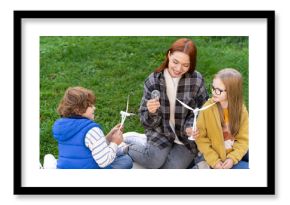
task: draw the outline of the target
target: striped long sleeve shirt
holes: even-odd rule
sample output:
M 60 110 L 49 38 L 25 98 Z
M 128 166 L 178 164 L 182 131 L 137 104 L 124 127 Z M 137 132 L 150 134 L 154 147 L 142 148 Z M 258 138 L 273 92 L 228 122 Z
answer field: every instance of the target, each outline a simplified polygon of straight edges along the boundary
M 112 142 L 111 141 L 108 145 L 104 134 L 100 128 L 96 127 L 94 127 L 88 131 L 85 137 L 85 145 L 91 150 L 93 158 L 100 167 L 105 167 L 111 164 L 114 160 L 115 159 L 118 145 Z

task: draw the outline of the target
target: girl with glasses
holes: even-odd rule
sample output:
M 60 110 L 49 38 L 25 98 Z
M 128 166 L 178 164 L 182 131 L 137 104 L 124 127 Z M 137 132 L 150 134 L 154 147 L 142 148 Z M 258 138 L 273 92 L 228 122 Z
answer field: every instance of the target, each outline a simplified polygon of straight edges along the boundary
M 243 103 L 242 76 L 236 69 L 227 68 L 220 71 L 216 74 L 213 80 L 211 89 L 212 91 L 212 97 L 206 102 L 204 106 L 214 103 L 217 103 L 208 109 L 201 112 L 198 117 L 197 125 L 199 132 L 199 137 L 196 139 L 196 143 L 200 152 L 202 153 L 205 160 L 210 167 L 214 169 L 248 169 L 248 163 L 247 157 L 248 147 L 248 111 Z

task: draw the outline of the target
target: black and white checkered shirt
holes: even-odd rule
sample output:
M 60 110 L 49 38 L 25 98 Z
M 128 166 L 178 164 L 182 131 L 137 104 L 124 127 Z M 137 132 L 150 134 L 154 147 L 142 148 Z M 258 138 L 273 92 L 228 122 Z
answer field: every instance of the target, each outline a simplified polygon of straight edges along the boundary
M 148 143 L 157 146 L 161 149 L 167 147 L 174 142 L 175 135 L 171 128 L 169 123 L 170 115 L 170 107 L 169 100 L 166 93 L 166 85 L 163 71 L 159 73 L 154 72 L 149 75 L 144 84 L 144 92 L 139 110 L 140 114 L 140 119 L 145 129 L 145 133 L 148 139 Z M 200 107 L 208 100 L 208 94 L 206 89 L 204 80 L 200 73 L 196 71 L 184 74 L 179 81 L 176 98 L 193 108 Z M 188 127 L 192 127 L 194 116 L 193 112 L 185 108 L 176 100 L 175 115 L 175 132 L 180 141 L 190 150 L 194 153 L 197 153 L 197 148 L 194 141 L 188 140 L 188 136 L 186 135 L 185 130 Z M 154 90 L 160 90 L 160 107 L 157 112 L 153 114 L 149 112 L 146 105 L 147 101 L 151 99 L 151 92 Z

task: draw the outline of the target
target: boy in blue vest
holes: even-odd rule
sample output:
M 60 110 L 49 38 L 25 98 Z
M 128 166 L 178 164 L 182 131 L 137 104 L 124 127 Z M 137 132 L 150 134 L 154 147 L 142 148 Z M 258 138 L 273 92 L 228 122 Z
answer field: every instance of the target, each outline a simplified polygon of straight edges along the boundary
M 94 116 L 95 106 L 94 106 L 96 99 L 94 93 L 90 90 L 80 87 L 69 87 L 66 91 L 64 96 L 59 105 L 57 110 L 61 117 L 62 118 L 56 120 L 53 126 L 53 136 L 58 141 L 59 157 L 57 161 L 57 168 L 62 169 L 99 169 L 103 168 L 108 169 L 130 169 L 133 165 L 132 160 L 129 156 L 124 154 L 120 155 L 116 155 L 119 144 L 123 142 L 122 129 L 120 129 L 120 124 L 116 125 L 105 137 L 100 125 L 94 122 Z

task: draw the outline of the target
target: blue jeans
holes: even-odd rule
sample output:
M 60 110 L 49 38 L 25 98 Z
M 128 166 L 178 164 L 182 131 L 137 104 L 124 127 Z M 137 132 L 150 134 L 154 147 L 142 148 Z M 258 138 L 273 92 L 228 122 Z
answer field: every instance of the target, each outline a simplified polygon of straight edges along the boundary
M 131 158 L 129 157 L 131 156 L 125 155 L 119 155 L 121 156 L 117 156 L 115 159 L 110 165 L 113 169 L 131 169 L 133 167 L 133 163 Z
M 233 166 L 231 169 L 249 169 L 249 153 L 247 152 L 243 158 L 241 158 L 243 159 L 236 164 L 234 165 Z M 196 164 L 201 161 L 205 160 L 202 154 L 200 155 L 198 155 L 195 159 L 195 164 Z M 194 169 L 195 167 L 196 166 L 191 167 Z
M 235 165 L 231 168 L 234 169 L 249 169 L 249 152 L 247 152 L 244 157 L 243 157 L 241 161 L 240 161 Z
M 240 161 L 231 168 L 233 169 L 249 169 L 249 167 L 248 162 L 242 161 Z
M 129 150 L 128 154 L 133 160 L 142 166 L 146 168 L 153 169 L 183 169 L 187 168 L 190 163 L 194 158 L 194 154 L 189 151 L 184 145 L 175 144 L 175 143 L 168 147 L 162 149 L 147 142 L 147 138 L 145 134 L 141 134 L 133 132 L 124 134 L 124 142 L 129 145 Z

